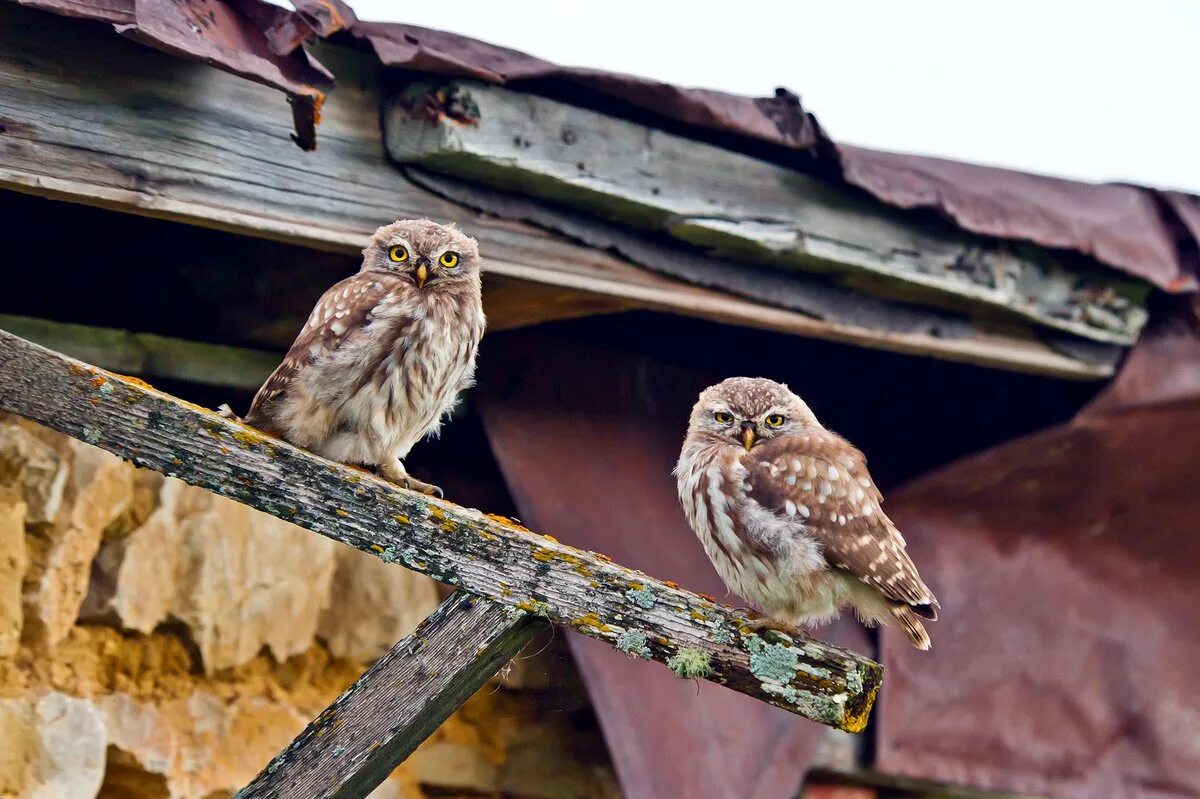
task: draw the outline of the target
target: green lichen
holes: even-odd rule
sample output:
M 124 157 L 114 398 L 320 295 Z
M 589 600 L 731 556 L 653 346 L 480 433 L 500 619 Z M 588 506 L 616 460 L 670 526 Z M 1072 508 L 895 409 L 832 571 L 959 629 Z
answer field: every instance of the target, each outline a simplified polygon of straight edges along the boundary
M 793 705 L 797 704 L 800 698 L 799 693 L 793 686 L 782 686 L 766 683 L 762 686 L 766 693 L 775 695 L 780 697 L 786 702 Z
M 685 679 L 697 679 L 706 678 L 714 674 L 711 662 L 711 654 L 704 650 L 696 648 L 681 648 L 677 653 L 668 659 L 667 666 L 679 677 Z
M 653 590 L 646 587 L 638 589 L 630 589 L 625 592 L 626 599 L 632 603 L 644 609 L 649 609 L 653 607 L 656 601 L 656 596 Z
M 714 642 L 721 644 L 732 644 L 735 638 L 731 630 L 724 625 L 719 624 L 713 628 L 711 637 Z
M 651 653 L 647 644 L 647 637 L 644 632 L 633 630 L 626 630 L 619 637 L 616 644 L 618 649 L 624 653 L 634 655 L 646 659 L 651 659 Z
M 863 691 L 863 684 L 862 677 L 858 669 L 852 669 L 847 673 L 846 680 L 846 684 L 849 691 L 857 695 Z
M 750 652 L 750 670 L 762 683 L 771 683 L 788 686 L 795 677 L 799 666 L 799 652 L 793 648 L 779 644 L 768 644 L 756 635 L 748 639 L 748 645 Z

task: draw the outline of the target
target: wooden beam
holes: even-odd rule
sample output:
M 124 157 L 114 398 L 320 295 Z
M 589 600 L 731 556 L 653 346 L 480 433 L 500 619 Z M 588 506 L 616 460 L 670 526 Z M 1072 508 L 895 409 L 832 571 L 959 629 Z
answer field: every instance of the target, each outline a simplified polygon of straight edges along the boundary
M 495 673 L 545 627 L 544 622 L 521 611 L 458 590 L 413 632 L 393 647 L 313 721 L 251 783 L 236 794 L 237 799 L 363 799 Z
M 387 102 L 384 133 L 389 152 L 396 160 L 559 202 L 642 229 L 662 232 L 731 259 L 841 275 L 856 286 L 898 297 L 911 297 L 961 308 L 983 305 L 1089 339 L 1130 345 L 1147 319 L 1144 304 L 1149 288 L 1131 279 L 1068 267 L 1063 260 L 1035 247 L 1011 247 L 906 213 L 850 190 L 765 161 L 635 123 L 533 95 L 475 82 L 415 82 Z M 455 97 L 460 106 L 478 109 L 476 124 L 464 124 L 445 115 L 432 122 L 424 99 L 436 91 Z
M 380 89 L 377 63 L 370 57 L 342 47 L 322 46 L 317 54 L 340 78 L 324 107 L 319 150 L 306 154 L 290 143 L 290 120 L 276 112 L 278 97 L 273 90 L 202 65 L 184 62 L 82 23 L 0 2 L 0 188 L 345 253 L 357 253 L 376 226 L 408 215 L 456 222 L 480 240 L 490 274 L 510 281 L 549 287 L 559 293 L 554 303 L 532 302 L 530 323 L 544 320 L 548 309 L 644 308 L 811 337 L 1018 370 L 1087 379 L 1109 376 L 1112 370 L 1056 351 L 1024 332 L 990 331 L 963 340 L 874 330 L 844 320 L 826 321 L 655 274 L 599 248 L 581 245 L 526 224 L 478 214 L 416 186 L 388 161 L 379 126 Z M 505 302 L 504 326 L 522 325 L 520 301 Z
M 402 489 L 358 470 L 325 460 L 212 412 L 0 331 L 0 410 L 10 411 L 160 472 L 204 488 L 454 586 L 569 627 L 635 656 L 668 664 L 679 673 L 710 680 L 824 724 L 856 732 L 864 728 L 882 677 L 882 667 L 867 658 L 818 641 L 778 642 L 745 632 L 746 616 L 728 607 L 612 562 L 602 555 L 574 549 L 501 519 Z
M 281 353 L 203 343 L 151 334 L 59 322 L 0 313 L 0 328 L 71 356 L 117 372 L 254 391 L 258 389 L 280 361 Z

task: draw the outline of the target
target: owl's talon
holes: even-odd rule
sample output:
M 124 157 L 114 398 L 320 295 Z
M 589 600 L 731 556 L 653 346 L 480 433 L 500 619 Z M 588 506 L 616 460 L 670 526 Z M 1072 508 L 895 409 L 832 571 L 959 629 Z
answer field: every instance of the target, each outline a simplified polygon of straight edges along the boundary
M 738 630 L 742 633 L 753 632 L 761 635 L 765 632 L 770 632 L 782 637 L 787 638 L 789 643 L 799 640 L 803 641 L 811 639 L 808 632 L 797 626 L 778 620 L 763 616 L 759 616 L 756 618 L 747 620 Z
M 406 477 L 401 483 L 402 487 L 430 496 L 434 496 L 439 499 L 444 499 L 444 492 L 439 486 L 421 481 L 411 477 Z

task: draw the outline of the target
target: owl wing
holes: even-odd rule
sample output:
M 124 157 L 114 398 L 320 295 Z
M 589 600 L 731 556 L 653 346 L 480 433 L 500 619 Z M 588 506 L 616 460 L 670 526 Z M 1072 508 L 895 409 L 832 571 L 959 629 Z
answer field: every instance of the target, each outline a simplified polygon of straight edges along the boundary
M 880 507 L 883 499 L 867 470 L 865 456 L 843 438 L 827 431 L 814 431 L 762 443 L 742 459 L 749 472 L 750 498 L 766 508 L 795 519 L 822 545 L 826 561 L 876 588 L 892 601 L 911 605 L 917 613 L 935 620 L 938 601 L 921 579 L 906 549 L 903 537 Z
M 284 394 L 297 373 L 323 355 L 334 351 L 363 331 L 364 327 L 372 321 L 372 312 L 391 288 L 377 277 L 358 273 L 337 283 L 326 291 L 317 302 L 304 326 L 281 363 L 267 379 L 253 399 L 245 421 L 255 425 L 268 421 L 270 405 Z

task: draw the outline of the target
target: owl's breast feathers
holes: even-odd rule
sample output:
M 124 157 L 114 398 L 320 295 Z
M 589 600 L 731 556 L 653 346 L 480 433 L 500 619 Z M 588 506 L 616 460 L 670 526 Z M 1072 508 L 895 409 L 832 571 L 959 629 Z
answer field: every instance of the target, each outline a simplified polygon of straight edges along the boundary
M 415 441 L 437 425 L 442 413 L 452 405 L 457 392 L 471 383 L 475 356 L 485 323 L 477 285 L 451 295 L 420 289 L 401 277 L 363 271 L 332 286 L 321 298 L 281 364 L 267 380 L 253 399 L 247 422 L 322 453 L 323 440 L 341 429 L 343 439 L 357 431 L 363 435 L 362 446 L 350 449 L 392 450 Z
M 935 620 L 938 601 L 923 582 L 906 550 L 902 535 L 881 509 L 883 499 L 866 468 L 865 456 L 844 439 L 822 429 L 788 436 L 762 443 L 741 458 L 747 471 L 748 499 L 776 515 L 790 520 L 819 543 L 826 561 L 881 592 L 889 601 L 910 606 L 917 614 Z

